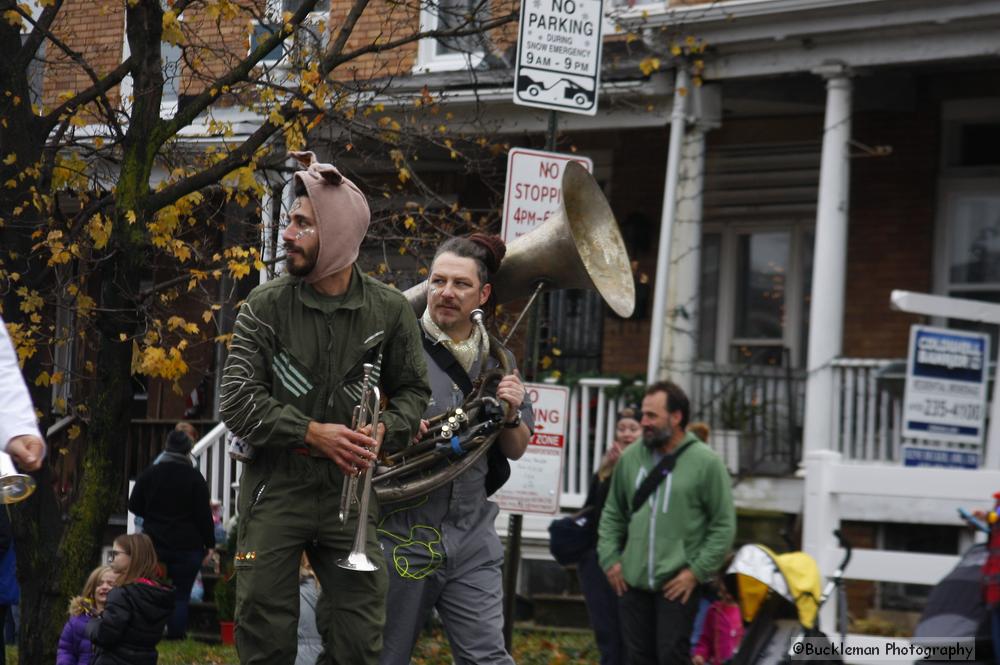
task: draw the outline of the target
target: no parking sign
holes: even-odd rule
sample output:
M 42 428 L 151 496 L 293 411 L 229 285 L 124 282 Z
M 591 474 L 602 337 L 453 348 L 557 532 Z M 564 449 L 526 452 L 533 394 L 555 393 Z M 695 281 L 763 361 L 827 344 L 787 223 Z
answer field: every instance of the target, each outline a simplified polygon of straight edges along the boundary
M 525 453 L 521 459 L 511 462 L 511 476 L 507 483 L 492 497 L 503 510 L 516 513 L 554 514 L 558 512 L 561 493 L 563 464 L 566 441 L 569 394 L 569 387 L 546 384 L 526 383 L 525 387 L 532 402 L 535 425 L 535 429 Z

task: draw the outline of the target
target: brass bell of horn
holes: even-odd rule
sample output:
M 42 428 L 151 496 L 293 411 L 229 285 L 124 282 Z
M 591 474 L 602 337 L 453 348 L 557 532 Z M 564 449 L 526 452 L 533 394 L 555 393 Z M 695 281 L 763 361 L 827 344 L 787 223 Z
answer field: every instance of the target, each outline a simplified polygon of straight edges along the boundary
M 596 290 L 615 313 L 624 318 L 632 314 L 635 303 L 635 289 L 629 257 L 611 209 L 598 183 L 584 167 L 575 162 L 568 162 L 563 174 L 561 207 L 540 226 L 510 243 L 499 270 L 492 280 L 496 301 L 501 304 L 531 295 L 539 283 L 544 283 L 544 290 L 561 289 L 581 289 Z M 419 316 L 426 305 L 427 281 L 423 281 L 403 293 Z
M 30 497 L 36 488 L 35 479 L 25 474 L 18 473 L 10 455 L 0 452 L 0 504 L 11 504 L 20 502 Z

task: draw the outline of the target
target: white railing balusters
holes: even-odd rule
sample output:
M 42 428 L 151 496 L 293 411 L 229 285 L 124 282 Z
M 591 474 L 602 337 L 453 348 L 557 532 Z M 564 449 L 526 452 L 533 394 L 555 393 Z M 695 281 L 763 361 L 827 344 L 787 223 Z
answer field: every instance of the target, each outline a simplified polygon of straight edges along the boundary
M 878 393 L 876 387 L 875 371 L 869 368 L 865 371 L 866 377 L 866 396 L 867 400 L 866 411 L 865 458 L 871 460 L 876 458 L 876 434 L 875 436 Z
M 890 437 L 890 421 L 889 417 L 891 405 L 891 398 L 889 394 L 885 392 L 880 392 L 879 395 L 879 426 L 878 443 L 876 455 L 880 459 L 886 460 L 895 459 Z
M 831 448 L 836 451 L 841 453 L 845 453 L 845 442 L 841 426 L 843 410 L 843 404 L 846 400 L 845 395 L 845 376 L 847 370 L 843 367 L 834 366 L 833 370 L 834 380 L 833 400 L 832 409 L 832 424 Z
M 575 456 L 570 462 L 573 466 L 575 482 L 572 487 L 567 488 L 571 494 L 585 495 L 586 487 L 581 468 L 584 464 L 585 450 L 593 440 L 590 422 L 591 415 L 590 400 L 592 386 L 582 380 L 579 385 L 580 405 L 580 417 L 579 424 L 581 433 L 580 444 Z
M 567 494 L 575 493 L 574 484 L 576 480 L 575 468 L 572 461 L 579 457 L 579 452 L 584 444 L 579 423 L 580 414 L 579 399 L 580 386 L 571 391 L 569 421 L 567 425 L 569 433 L 569 444 L 566 453 L 566 468 L 563 475 L 564 488 L 563 492 Z
M 223 523 L 227 525 L 236 510 L 232 500 L 233 488 L 233 465 L 238 464 L 229 458 L 226 443 L 226 436 L 227 430 L 224 423 L 220 422 L 201 439 L 197 443 L 193 448 L 191 454 L 196 461 L 197 466 L 209 484 L 210 494 L 212 499 L 221 501 L 223 509 Z M 236 473 L 237 479 L 240 473 L 237 467 Z

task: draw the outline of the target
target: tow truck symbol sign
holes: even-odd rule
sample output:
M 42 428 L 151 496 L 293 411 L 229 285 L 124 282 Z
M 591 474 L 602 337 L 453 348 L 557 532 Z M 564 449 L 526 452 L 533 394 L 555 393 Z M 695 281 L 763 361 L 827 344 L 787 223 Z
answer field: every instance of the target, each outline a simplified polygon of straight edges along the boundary
M 575 80 L 566 77 L 562 77 L 547 85 L 541 79 L 537 80 L 526 74 L 522 73 L 518 78 L 516 88 L 519 97 L 541 102 L 551 102 L 561 106 L 564 99 L 571 99 L 579 108 L 586 108 L 594 104 L 594 91 L 585 87 Z M 522 72 L 528 68 L 522 68 Z

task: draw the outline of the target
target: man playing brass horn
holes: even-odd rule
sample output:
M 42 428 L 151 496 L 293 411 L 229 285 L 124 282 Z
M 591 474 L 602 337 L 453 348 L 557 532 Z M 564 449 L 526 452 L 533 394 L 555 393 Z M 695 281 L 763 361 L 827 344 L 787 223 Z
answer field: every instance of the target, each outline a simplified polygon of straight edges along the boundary
M 499 508 L 486 498 L 510 475 L 506 460 L 523 456 L 533 427 L 531 405 L 525 398 L 525 389 L 515 369 L 498 382 L 496 397 L 508 406 L 505 422 L 492 449 L 453 481 L 417 499 L 384 505 L 379 533 L 389 566 L 389 590 L 382 665 L 405 665 L 433 607 L 437 609 L 451 644 L 453 659 L 460 665 L 514 664 L 504 646 L 502 608 L 502 573 L 503 547 L 493 525 Z M 462 405 L 470 384 L 485 370 L 481 365 L 485 358 L 488 370 L 499 366 L 496 358 L 484 355 L 491 342 L 469 316 L 490 301 L 492 279 L 506 250 L 499 237 L 476 234 L 469 238 L 452 238 L 440 247 L 430 269 L 426 309 L 421 320 L 432 398 L 423 418 L 428 419 Z M 510 368 L 514 368 L 513 356 L 503 347 L 495 349 L 507 356 Z
M 20 468 L 26 471 L 36 471 L 40 468 L 46 452 L 46 447 L 39 430 L 35 413 L 28 390 L 21 373 L 16 354 L 3 319 L 0 317 L 0 450 L 12 456 Z
M 326 595 L 320 626 L 328 659 L 350 665 L 373 664 L 378 661 L 384 620 L 386 580 L 385 572 L 355 572 L 336 566 L 353 548 L 358 517 L 355 509 L 344 525 L 337 518 L 345 475 L 369 465 L 383 436 L 400 448 L 412 438 L 429 395 L 418 327 L 410 306 L 399 292 L 363 274 L 354 265 L 370 219 L 368 203 L 359 189 L 331 165 L 315 163 L 313 153 L 295 153 L 308 168 L 294 173 L 295 199 L 283 237 L 289 274 L 254 288 L 238 313 L 221 389 L 221 414 L 228 428 L 256 453 L 241 476 L 236 571 L 236 644 L 241 664 L 292 665 L 295 661 L 299 604 L 298 575 L 301 554 L 305 550 Z M 378 432 L 351 430 L 352 412 L 358 401 L 366 363 L 388 400 Z M 377 501 L 366 516 L 365 554 L 383 568 L 384 562 L 375 533 Z

